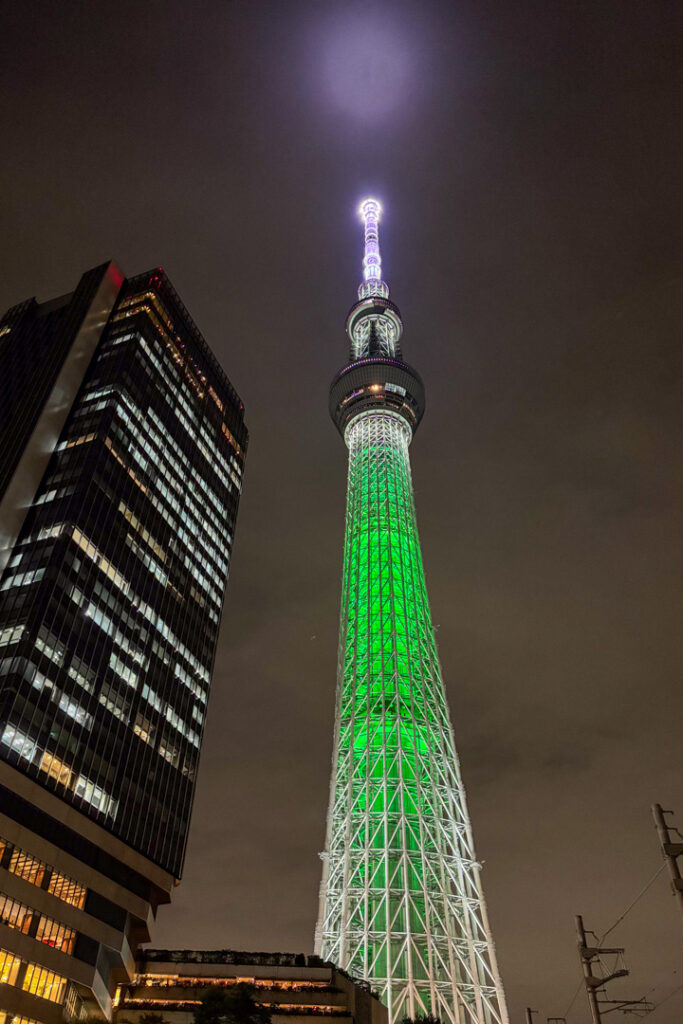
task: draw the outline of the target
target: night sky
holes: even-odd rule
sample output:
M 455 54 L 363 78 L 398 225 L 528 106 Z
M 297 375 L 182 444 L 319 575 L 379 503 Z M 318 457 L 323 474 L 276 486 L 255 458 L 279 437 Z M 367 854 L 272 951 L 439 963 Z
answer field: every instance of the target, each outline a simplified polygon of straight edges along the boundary
M 5 2 L 0 5 L 0 309 L 34 295 L 43 300 L 73 289 L 83 271 L 112 257 L 131 275 L 162 264 L 245 403 L 251 439 L 184 879 L 157 922 L 155 945 L 312 951 L 331 757 L 347 453 L 326 412 L 328 383 L 347 356 L 344 321 L 359 281 L 362 238 L 356 202 L 371 191 L 385 204 L 381 237 L 386 277 L 404 318 L 403 354 L 425 377 L 428 410 L 411 450 L 427 579 L 488 903 L 513 1024 L 532 1006 L 544 1018 L 564 1015 L 580 980 L 573 914 L 601 935 L 621 915 L 662 863 L 648 807 L 654 800 L 674 809 L 683 831 L 681 756 L 681 351 L 683 240 L 680 225 L 683 73 L 675 55 L 683 38 L 683 5 L 647 0 L 468 0 L 448 3 L 352 2 Z M 631 977 L 611 985 L 611 994 L 663 1000 L 683 983 L 683 923 L 663 872 L 607 942 L 625 948 Z M 683 989 L 652 1015 L 653 1024 L 681 1024 Z M 589 1009 L 579 993 L 568 1024 L 586 1024 Z

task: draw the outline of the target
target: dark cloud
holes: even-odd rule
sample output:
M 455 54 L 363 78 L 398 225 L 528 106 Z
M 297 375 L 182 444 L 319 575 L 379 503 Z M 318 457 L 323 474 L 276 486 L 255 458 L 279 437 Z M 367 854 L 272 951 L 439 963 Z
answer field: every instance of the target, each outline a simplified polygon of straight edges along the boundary
M 657 799 L 683 816 L 681 776 L 681 395 L 680 66 L 674 59 L 683 24 L 679 3 L 604 2 L 352 3 L 92 2 L 3 4 L 0 54 L 2 305 L 63 293 L 89 267 L 113 255 L 130 274 L 162 263 L 243 397 L 252 438 L 185 875 L 172 907 L 161 910 L 155 942 L 181 946 L 311 949 L 316 912 L 331 752 L 346 453 L 326 414 L 326 385 L 345 357 L 344 320 L 359 272 L 358 197 L 376 188 L 386 207 L 382 236 L 388 279 L 406 320 L 405 352 L 427 381 L 428 411 L 412 447 L 417 503 L 428 581 L 495 938 L 514 1022 L 530 1004 L 544 1017 L 563 1014 L 580 979 L 572 923 L 578 911 L 599 934 L 613 923 L 661 863 L 648 806 Z M 677 985 L 681 926 L 663 874 L 611 937 L 626 948 L 632 975 L 618 991 L 661 999 Z M 653 1021 L 679 1024 L 681 994 L 664 1004 Z M 568 1019 L 575 1024 L 588 1019 L 582 996 Z M 380 62 L 362 74 L 375 49 Z

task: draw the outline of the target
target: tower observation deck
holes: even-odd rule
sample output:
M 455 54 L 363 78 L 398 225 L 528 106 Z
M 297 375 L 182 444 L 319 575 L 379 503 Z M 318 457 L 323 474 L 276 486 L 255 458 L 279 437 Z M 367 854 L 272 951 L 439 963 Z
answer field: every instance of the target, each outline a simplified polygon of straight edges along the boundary
M 359 207 L 365 230 L 363 278 L 345 327 L 350 341 L 350 361 L 332 380 L 329 411 L 349 450 L 348 478 L 333 765 L 315 952 L 371 983 L 388 1007 L 391 1022 L 431 1012 L 446 1024 L 507 1024 L 508 1018 L 489 927 L 430 612 L 415 514 L 409 446 L 425 410 L 424 388 L 418 373 L 403 361 L 401 350 L 402 320 L 383 279 L 378 230 L 381 208 L 376 199 L 366 199 Z

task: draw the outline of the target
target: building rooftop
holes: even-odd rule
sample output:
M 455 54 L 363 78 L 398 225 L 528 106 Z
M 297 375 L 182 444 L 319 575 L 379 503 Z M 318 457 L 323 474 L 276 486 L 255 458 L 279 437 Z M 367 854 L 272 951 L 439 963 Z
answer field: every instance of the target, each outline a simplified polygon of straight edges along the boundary
M 387 1011 L 366 982 L 352 978 L 344 971 L 315 955 L 273 952 L 252 952 L 232 950 L 170 950 L 149 949 L 139 951 L 134 981 L 119 988 L 115 1024 L 137 1024 L 143 1014 L 158 1013 L 169 1024 L 192 1024 L 194 1013 L 205 994 L 213 988 L 223 988 L 246 982 L 254 988 L 256 1001 L 270 1010 L 273 1024 L 310 1024 L 310 1017 L 333 1017 L 342 1024 L 388 1024 Z

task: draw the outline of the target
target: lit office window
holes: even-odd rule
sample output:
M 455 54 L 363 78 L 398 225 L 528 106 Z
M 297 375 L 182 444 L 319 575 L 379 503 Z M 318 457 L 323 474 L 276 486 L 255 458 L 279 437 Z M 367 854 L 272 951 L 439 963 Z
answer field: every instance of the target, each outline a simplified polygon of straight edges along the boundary
M 8 984 L 12 985 L 16 984 L 16 980 L 21 960 L 8 951 L 0 949 L 0 983 Z
M 21 638 L 25 628 L 24 623 L 16 626 L 9 626 L 0 631 L 0 647 L 18 642 Z
M 41 915 L 36 934 L 37 940 L 68 954 L 72 954 L 74 946 L 76 934 L 73 930 L 50 918 Z
M 48 884 L 48 891 L 54 895 L 59 899 L 79 909 L 84 906 L 86 895 L 86 889 L 70 878 L 55 871 L 53 871 Z
M 0 893 L 0 921 L 7 926 L 18 930 L 27 933 L 30 927 L 31 922 L 35 913 L 30 907 L 13 899 L 4 893 Z
M 63 785 L 70 786 L 72 779 L 72 772 L 71 767 L 54 755 L 46 752 L 42 756 L 39 767 L 41 771 L 45 772 L 50 778 Z
M 7 926 L 18 930 L 25 934 L 30 934 L 32 924 L 37 920 L 37 929 L 35 936 L 37 940 L 69 954 L 73 952 L 76 934 L 72 929 L 66 927 L 59 922 L 41 914 L 33 908 L 14 899 L 0 892 L 0 921 Z
M 10 872 L 37 886 L 41 886 L 47 865 L 43 862 L 33 857 L 19 848 L 15 848 L 12 854 L 9 867 Z
M 61 1002 L 67 982 L 66 978 L 45 969 L 36 964 L 28 963 L 26 972 L 22 986 L 23 990 L 55 1003 Z
M 36 886 L 41 886 L 46 874 L 49 873 L 47 891 L 63 901 L 79 909 L 84 906 L 87 890 L 73 879 L 49 868 L 47 864 L 29 854 L 17 847 L 13 847 L 8 870 Z M 5 848 L 11 845 L 7 841 L 0 839 L 0 858 Z
M 23 732 L 12 725 L 7 725 L 0 738 L 0 742 L 14 751 L 20 756 L 30 761 L 33 759 L 37 748 L 36 743 L 32 740 Z

